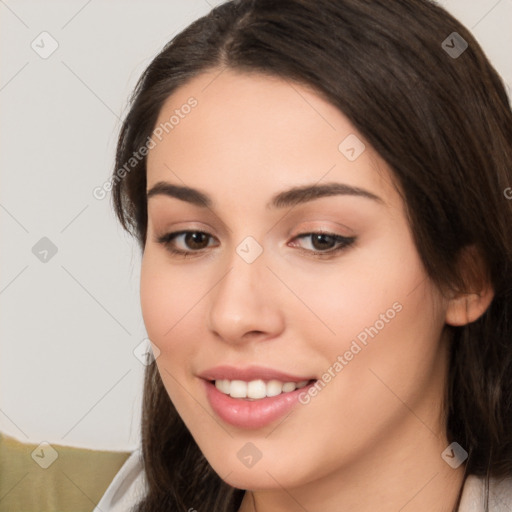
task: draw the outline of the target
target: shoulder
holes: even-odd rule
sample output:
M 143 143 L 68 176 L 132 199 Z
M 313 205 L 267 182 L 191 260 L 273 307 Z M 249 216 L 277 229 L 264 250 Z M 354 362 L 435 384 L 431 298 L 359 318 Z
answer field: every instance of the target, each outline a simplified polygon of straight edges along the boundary
M 146 484 L 142 460 L 142 453 L 140 447 L 132 452 L 112 481 L 108 488 L 93 512 L 127 512 L 139 502 L 144 497 L 146 490 Z
M 484 478 L 473 475 L 469 475 L 466 480 L 464 487 L 460 505 L 459 512 L 483 512 L 485 508 L 486 487 Z M 508 512 L 512 510 L 512 477 L 499 479 L 497 478 L 490 478 L 489 485 L 489 512 Z

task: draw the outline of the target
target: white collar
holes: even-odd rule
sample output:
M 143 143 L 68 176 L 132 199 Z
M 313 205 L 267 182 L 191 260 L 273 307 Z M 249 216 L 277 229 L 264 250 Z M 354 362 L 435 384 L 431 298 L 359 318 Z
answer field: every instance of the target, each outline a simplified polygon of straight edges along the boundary
M 485 501 L 485 481 L 483 477 L 478 477 L 474 475 L 469 475 L 466 480 L 464 487 L 460 505 L 458 512 L 482 512 L 486 509 L 484 507 Z M 501 480 L 490 478 L 489 485 L 489 512 L 510 512 L 512 509 L 512 478 L 508 478 Z
M 114 478 L 96 507 L 93 512 L 125 512 L 129 510 L 143 498 L 146 492 L 146 485 L 142 461 L 142 452 L 140 448 L 133 451 Z

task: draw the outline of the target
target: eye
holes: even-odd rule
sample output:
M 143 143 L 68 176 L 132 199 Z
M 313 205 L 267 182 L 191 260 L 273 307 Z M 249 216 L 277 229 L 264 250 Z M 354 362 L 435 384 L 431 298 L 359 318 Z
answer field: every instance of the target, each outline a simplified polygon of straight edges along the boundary
M 311 233 L 305 233 L 297 236 L 294 240 L 308 240 L 307 247 L 300 247 L 305 251 L 310 252 L 317 256 L 331 255 L 332 253 L 336 253 L 348 247 L 355 241 L 356 237 L 346 237 L 332 233 L 324 232 L 313 232 Z
M 199 231 L 178 231 L 165 234 L 156 238 L 156 242 L 163 245 L 171 254 L 180 255 L 184 257 L 191 256 L 198 254 L 208 248 L 217 245 L 209 243 L 214 240 L 213 236 L 205 232 Z M 306 247 L 299 245 L 299 249 L 303 251 L 319 257 L 328 257 L 348 247 L 355 241 L 356 237 L 346 237 L 332 233 L 324 232 L 312 232 L 310 233 L 304 233 L 295 237 L 294 240 L 309 240 L 309 243 L 304 244 Z M 290 244 L 296 246 L 297 242 Z
M 165 246 L 168 251 L 174 254 L 179 254 L 185 256 L 190 255 L 194 252 L 199 252 L 211 246 L 209 243 L 213 238 L 210 234 L 200 231 L 179 231 L 165 234 L 157 238 L 157 242 Z

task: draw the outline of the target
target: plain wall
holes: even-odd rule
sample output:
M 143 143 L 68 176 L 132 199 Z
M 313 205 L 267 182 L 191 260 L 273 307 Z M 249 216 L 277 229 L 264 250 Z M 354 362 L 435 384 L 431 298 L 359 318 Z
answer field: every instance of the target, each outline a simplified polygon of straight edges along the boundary
M 55 443 L 106 449 L 131 449 L 138 445 L 143 367 L 133 352 L 146 336 L 139 306 L 139 248 L 119 227 L 112 212 L 109 196 L 96 200 L 92 190 L 108 181 L 112 166 L 116 138 L 129 95 L 140 73 L 164 44 L 197 17 L 206 14 L 215 3 L 203 0 L 159 1 L 70 0 L 37 2 L 6 0 L 0 4 L 1 65 L 0 70 L 0 162 L 1 176 L 0 199 L 0 388 L 0 430 L 25 441 Z M 508 85 L 512 85 L 512 0 L 447 0 L 441 3 L 470 28 Z M 59 46 L 47 59 L 39 55 L 50 50 L 54 39 Z

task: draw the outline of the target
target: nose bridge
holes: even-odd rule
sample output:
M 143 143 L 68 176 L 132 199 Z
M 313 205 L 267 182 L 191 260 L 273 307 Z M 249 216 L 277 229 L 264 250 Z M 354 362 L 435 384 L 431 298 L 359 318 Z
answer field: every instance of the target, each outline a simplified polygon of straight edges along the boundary
M 262 246 L 252 237 L 245 237 L 226 258 L 226 271 L 218 283 L 215 292 L 211 296 L 209 310 L 209 317 L 210 329 L 226 340 L 233 341 L 242 340 L 245 334 L 252 332 L 265 333 L 269 335 L 275 335 L 282 326 L 283 321 L 279 305 L 276 296 L 272 294 L 271 274 L 266 265 L 266 258 Z
M 226 254 L 226 266 L 229 270 L 227 277 L 226 287 L 234 289 L 230 291 L 244 295 L 249 291 L 252 291 L 252 296 L 256 299 L 261 290 L 257 283 L 269 278 L 265 275 L 269 272 L 266 266 L 267 262 L 267 256 L 262 244 L 254 236 L 246 236 Z

